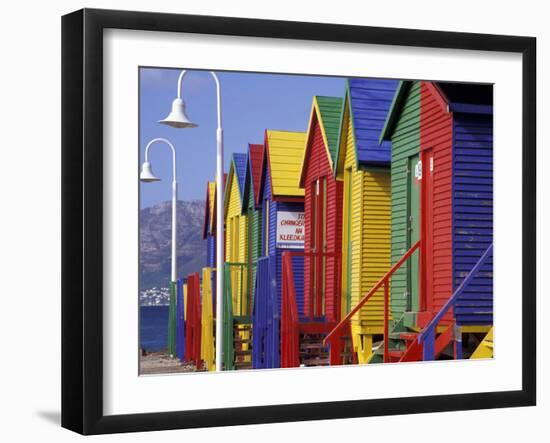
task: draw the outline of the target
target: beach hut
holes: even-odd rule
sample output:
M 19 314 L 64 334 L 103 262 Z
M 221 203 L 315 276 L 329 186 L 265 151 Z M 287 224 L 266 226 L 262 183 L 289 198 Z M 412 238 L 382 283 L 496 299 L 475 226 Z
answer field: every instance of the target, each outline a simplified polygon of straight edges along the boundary
M 192 362 L 198 370 L 202 368 L 201 345 L 201 317 L 202 319 L 201 309 L 200 277 L 198 273 L 193 273 L 188 276 L 185 288 L 185 349 L 184 360 L 187 362 Z
M 452 340 L 454 344 L 453 357 L 461 358 L 461 337 L 463 333 L 487 333 L 492 327 L 492 262 L 488 254 L 492 247 L 493 219 L 492 181 L 493 177 L 493 147 L 492 86 L 420 81 L 402 81 L 398 88 L 381 137 L 392 142 L 392 265 L 420 239 L 420 247 L 395 274 L 391 286 L 391 306 L 394 322 L 394 331 L 415 331 L 427 329 L 437 336 L 434 359 Z M 454 294 L 482 256 L 488 258 L 469 282 L 468 286 Z M 446 311 L 442 309 L 452 297 L 452 307 Z M 395 359 L 402 359 L 405 352 L 393 354 Z
M 342 219 L 343 183 L 335 179 L 334 172 L 343 98 L 314 96 L 313 100 L 305 143 L 305 148 L 300 168 L 299 185 L 304 191 L 305 225 L 303 307 L 297 305 L 298 325 L 292 327 L 292 323 L 285 318 L 285 331 L 283 335 L 284 366 L 311 365 L 328 364 L 328 353 L 322 342 L 324 336 L 340 318 L 341 311 L 340 298 Z M 290 294 L 290 312 L 294 309 L 291 300 L 294 289 L 290 288 L 284 294 Z M 288 341 L 287 332 L 292 332 L 296 336 Z M 294 286 L 299 287 L 298 283 L 294 281 Z
M 186 329 L 185 318 L 185 296 L 186 286 L 184 283 L 184 279 L 179 279 L 176 283 L 176 341 L 175 345 L 176 349 L 176 355 L 181 361 L 185 361 L 185 351 L 186 337 L 185 333 Z
M 225 370 L 243 367 L 250 364 L 248 354 L 250 341 L 249 334 L 251 327 L 251 317 L 252 303 L 249 282 L 248 255 L 248 216 L 244 199 L 246 183 L 248 158 L 248 153 L 234 153 L 231 158 L 230 166 L 226 185 L 224 203 L 225 235 L 224 293 L 224 360 Z
M 206 246 L 206 265 L 202 270 L 201 295 L 201 357 L 207 370 L 215 370 L 214 357 L 215 352 L 214 345 L 214 340 L 215 332 L 214 327 L 216 299 L 216 189 L 216 181 L 207 182 L 206 190 L 204 220 L 203 229 L 203 236 Z M 224 174 L 224 183 L 226 180 L 226 174 Z
M 305 260 L 305 285 L 304 314 L 314 318 L 323 318 L 329 321 L 337 321 L 340 317 L 340 307 L 338 290 L 340 275 L 337 274 L 341 256 L 343 184 L 334 178 L 334 171 L 342 105 L 342 98 L 316 96 L 313 100 L 300 176 L 300 187 L 304 189 L 305 221 L 305 251 L 315 254 Z M 322 256 L 326 253 L 333 256 Z
M 337 180 L 343 183 L 342 232 L 342 315 L 346 315 L 390 268 L 391 216 L 391 190 L 390 175 L 391 143 L 387 140 L 379 146 L 379 138 L 399 82 L 395 80 L 367 79 L 348 79 L 346 87 L 334 172 Z M 383 290 L 379 290 L 352 319 L 352 331 L 353 347 L 360 363 L 366 363 L 372 354 L 373 337 L 383 334 L 384 310 Z
M 260 197 L 261 180 L 265 149 L 263 144 L 249 144 L 248 151 L 247 176 L 245 182 L 245 191 L 244 200 L 246 203 L 246 209 L 248 224 L 248 252 L 249 286 L 253 305 L 255 289 L 256 263 L 261 254 L 261 237 L 262 215 Z
M 215 371 L 215 325 L 214 321 L 213 288 L 214 285 L 213 270 L 210 266 L 202 269 L 201 296 L 201 341 L 200 339 L 201 349 L 200 354 L 204 367 L 208 371 Z
M 282 285 L 282 254 L 286 251 L 303 252 L 304 237 L 303 227 L 304 209 L 303 202 L 304 190 L 298 186 L 299 172 L 305 146 L 306 133 L 300 132 L 265 130 L 264 156 L 259 161 L 260 169 L 251 168 L 260 174 L 253 179 L 253 186 L 257 207 L 261 208 L 260 241 L 260 256 L 256 263 L 256 269 L 253 332 L 253 367 L 258 368 L 272 368 L 280 366 L 280 324 Z M 298 257 L 293 262 L 293 269 L 297 280 L 301 282 L 303 278 L 303 257 Z M 303 292 L 299 291 L 296 298 L 299 305 L 303 305 Z

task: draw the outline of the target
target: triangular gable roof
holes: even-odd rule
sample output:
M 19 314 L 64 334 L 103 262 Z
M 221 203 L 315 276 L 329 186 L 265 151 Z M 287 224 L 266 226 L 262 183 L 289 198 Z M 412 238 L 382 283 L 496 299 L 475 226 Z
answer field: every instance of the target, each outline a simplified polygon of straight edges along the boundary
M 379 138 L 379 143 L 382 143 L 386 140 L 390 140 L 398 120 L 398 116 L 406 100 L 407 95 L 410 90 L 413 83 L 412 81 L 407 81 L 404 80 L 400 81 L 395 93 L 383 128 Z
M 321 131 L 327 152 L 327 156 L 332 169 L 334 169 L 334 165 L 337 154 L 339 132 L 343 99 L 338 97 L 314 96 L 308 126 L 306 141 L 306 145 L 302 161 L 300 175 L 300 187 L 305 179 L 305 174 L 311 143 L 313 139 L 313 130 L 314 122 L 318 120 Z
M 255 205 L 259 205 L 261 198 L 261 189 L 263 166 L 265 155 L 265 148 L 263 144 L 249 144 L 249 165 L 252 179 L 251 182 L 252 191 L 254 195 L 254 199 Z
M 298 183 L 303 155 L 305 147 L 306 133 L 302 132 L 281 131 L 273 130 L 265 130 L 265 153 L 269 170 L 269 175 L 271 182 L 271 192 L 274 199 L 281 199 L 291 200 L 304 198 L 304 190 L 298 186 Z
M 433 82 L 425 81 L 424 83 L 440 104 L 448 112 L 456 112 L 482 114 L 491 114 L 493 111 L 493 104 L 492 85 L 484 84 L 472 84 L 441 82 Z M 394 96 L 392 104 L 378 142 L 382 143 L 386 140 L 390 140 L 409 91 L 414 81 L 401 81 Z
M 236 177 L 239 191 L 239 195 L 241 202 L 241 210 L 242 210 L 244 198 L 246 174 L 247 169 L 248 155 L 247 153 L 233 153 L 231 158 L 230 167 L 227 180 L 226 181 L 224 200 L 224 212 L 226 212 L 228 203 L 229 203 L 230 191 L 233 179 Z
M 338 162 L 340 166 L 345 151 L 341 149 L 343 121 L 344 115 L 347 111 L 349 122 L 352 126 L 352 131 L 355 143 L 357 165 L 389 165 L 391 158 L 391 141 L 380 144 L 379 139 L 396 91 L 399 85 L 399 80 L 383 79 L 374 79 L 360 78 L 360 79 L 347 79 L 345 99 L 341 115 L 341 127 L 338 145 Z

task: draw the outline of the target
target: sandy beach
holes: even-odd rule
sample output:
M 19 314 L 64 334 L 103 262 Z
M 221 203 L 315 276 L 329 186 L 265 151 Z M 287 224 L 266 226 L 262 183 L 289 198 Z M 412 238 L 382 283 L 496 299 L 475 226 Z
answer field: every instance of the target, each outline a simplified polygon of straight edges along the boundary
M 162 351 L 158 352 L 151 352 L 144 355 L 142 354 L 140 358 L 140 375 L 166 374 L 179 373 L 196 372 L 196 368 L 195 365 L 187 363 L 183 363 L 178 359 L 169 357 L 166 351 Z

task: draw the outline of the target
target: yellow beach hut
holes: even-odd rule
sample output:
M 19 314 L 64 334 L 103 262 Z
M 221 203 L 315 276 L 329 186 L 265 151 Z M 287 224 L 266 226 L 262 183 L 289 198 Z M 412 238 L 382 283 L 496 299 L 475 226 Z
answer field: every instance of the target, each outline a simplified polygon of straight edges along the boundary
M 342 112 L 335 172 L 337 180 L 343 181 L 344 188 L 342 243 L 342 317 L 347 314 L 390 268 L 391 238 L 391 178 L 390 169 L 391 143 L 379 144 L 379 136 L 399 82 L 391 80 L 365 79 L 348 79 Z M 372 353 L 373 339 L 383 334 L 384 313 L 383 300 L 383 290 L 379 290 L 352 319 L 352 339 L 359 363 L 367 363 Z

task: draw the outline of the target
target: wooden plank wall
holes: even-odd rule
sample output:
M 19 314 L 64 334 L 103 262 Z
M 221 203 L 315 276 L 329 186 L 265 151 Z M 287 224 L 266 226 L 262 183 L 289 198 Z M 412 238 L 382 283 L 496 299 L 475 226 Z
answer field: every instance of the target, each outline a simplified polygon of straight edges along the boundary
M 427 223 L 427 234 L 429 242 L 421 251 L 426 268 L 424 288 L 426 292 L 427 310 L 437 313 L 446 302 L 452 294 L 452 151 L 452 114 L 442 107 L 439 100 L 433 95 L 438 93 L 434 88 L 429 88 L 426 82 L 421 83 L 421 115 L 420 119 L 421 133 L 421 150 L 431 149 L 433 157 L 433 176 L 432 189 L 423 189 L 422 192 L 432 192 L 433 200 L 433 214 L 428 215 L 422 207 L 421 213 L 422 223 Z M 442 320 L 440 324 L 445 325 L 452 321 L 452 308 Z M 426 175 L 430 173 L 430 164 L 424 165 Z M 423 177 L 422 186 L 427 181 L 427 177 Z
M 394 265 L 407 250 L 407 162 L 409 157 L 419 152 L 420 138 L 420 82 L 414 81 L 405 100 L 404 107 L 395 128 L 392 138 L 391 187 L 392 197 L 392 231 L 391 260 Z M 394 274 L 391 285 L 391 306 L 393 318 L 399 319 L 407 307 L 407 283 L 406 279 L 408 262 Z
M 493 240 L 493 115 L 469 114 L 455 113 L 454 125 L 453 180 L 453 258 L 454 262 L 453 277 L 453 288 L 457 287 Z M 480 325 L 493 324 L 493 262 L 491 258 L 460 298 L 457 304 L 455 315 L 458 323 L 464 325 Z

